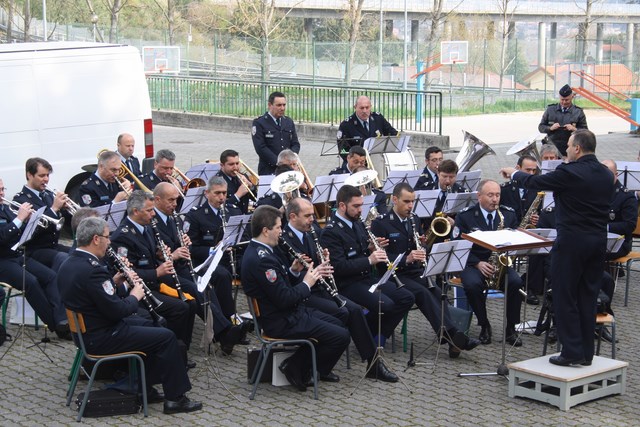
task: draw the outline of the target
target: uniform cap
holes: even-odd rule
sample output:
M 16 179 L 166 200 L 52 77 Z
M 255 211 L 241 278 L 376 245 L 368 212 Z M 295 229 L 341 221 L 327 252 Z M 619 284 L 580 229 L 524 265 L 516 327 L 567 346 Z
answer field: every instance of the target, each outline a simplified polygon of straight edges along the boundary
M 567 84 L 565 84 L 559 91 L 560 96 L 565 97 L 566 97 L 572 94 L 572 88 Z

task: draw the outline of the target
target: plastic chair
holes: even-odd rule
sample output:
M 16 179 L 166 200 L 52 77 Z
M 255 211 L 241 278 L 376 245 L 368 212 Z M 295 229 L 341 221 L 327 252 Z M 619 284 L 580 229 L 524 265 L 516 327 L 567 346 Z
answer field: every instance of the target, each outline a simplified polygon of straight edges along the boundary
M 256 365 L 257 369 L 254 370 L 249 383 L 254 385 L 250 396 L 250 400 L 254 399 L 257 389 L 259 383 L 268 360 L 269 355 L 275 346 L 284 345 L 307 345 L 311 348 L 312 368 L 312 374 L 314 389 L 314 399 L 318 399 L 317 375 L 316 356 L 315 348 L 311 339 L 285 339 L 269 337 L 263 334 L 260 325 L 260 312 L 258 302 L 254 298 L 247 296 L 248 304 L 254 322 L 256 338 L 261 342 L 261 350 Z
M 73 371 L 70 385 L 67 395 L 67 400 L 66 405 L 69 406 L 73 397 L 78 380 L 81 366 L 84 359 L 95 363 L 90 375 L 88 383 L 84 395 L 83 401 L 79 409 L 77 420 L 80 423 L 89 397 L 89 393 L 94 382 L 95 376 L 100 365 L 104 362 L 126 359 L 129 359 L 129 378 L 131 387 L 133 387 L 133 377 L 136 373 L 134 361 L 137 361 L 140 373 L 143 402 L 143 408 L 144 416 L 148 417 L 146 379 L 144 363 L 142 357 L 147 355 L 143 352 L 135 351 L 113 354 L 98 355 L 88 354 L 83 339 L 83 335 L 86 331 L 83 315 L 75 312 L 67 308 L 66 311 L 70 329 L 75 338 L 81 352 L 80 362 L 74 361 Z

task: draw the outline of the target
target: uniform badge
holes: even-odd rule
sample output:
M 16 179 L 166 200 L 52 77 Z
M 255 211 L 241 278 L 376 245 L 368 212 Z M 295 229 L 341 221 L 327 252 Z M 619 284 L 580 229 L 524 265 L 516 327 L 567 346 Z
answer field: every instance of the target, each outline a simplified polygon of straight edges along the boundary
M 610 212 L 609 215 L 610 220 L 614 221 L 612 220 L 614 220 L 616 216 L 615 212 Z
M 95 183 L 98 187 L 99 186 L 101 185 L 101 182 L 97 179 L 96 178 Z
M 186 221 L 183 224 L 183 231 L 184 233 L 188 233 L 190 228 L 190 223 Z
M 125 247 L 121 247 L 123 246 L 119 247 L 118 246 L 117 252 L 119 256 L 123 257 L 127 257 L 128 253 L 128 249 Z
M 88 194 L 86 194 L 82 196 L 82 200 L 85 205 L 89 205 L 92 201 L 92 199 L 90 195 Z
M 114 295 L 114 289 L 110 281 L 104 281 L 102 285 L 103 288 L 108 295 Z
M 452 234 L 452 238 L 456 239 L 457 238 L 458 238 L 460 234 L 460 230 L 456 225 L 453 229 Z
M 261 258 L 262 258 L 268 255 L 267 251 L 263 249 L 259 249 L 257 252 L 258 256 Z
M 270 283 L 274 283 L 277 279 L 277 274 L 274 269 L 270 269 L 265 272 L 265 274 L 267 279 Z

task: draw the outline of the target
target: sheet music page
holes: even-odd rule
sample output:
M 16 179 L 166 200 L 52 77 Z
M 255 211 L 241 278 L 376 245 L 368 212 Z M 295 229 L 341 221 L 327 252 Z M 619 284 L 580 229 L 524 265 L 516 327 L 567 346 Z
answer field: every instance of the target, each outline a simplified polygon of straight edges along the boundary
M 540 243 L 540 239 L 523 232 L 517 230 L 505 229 L 504 230 L 486 231 L 480 231 L 480 230 L 467 234 L 471 237 L 496 247 L 499 247 L 525 244 Z

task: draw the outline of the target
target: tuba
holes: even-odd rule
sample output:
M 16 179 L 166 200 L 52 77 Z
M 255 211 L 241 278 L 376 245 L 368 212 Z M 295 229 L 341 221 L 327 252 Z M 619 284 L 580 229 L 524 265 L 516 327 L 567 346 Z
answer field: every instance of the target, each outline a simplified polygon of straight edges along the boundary
M 270 187 L 273 192 L 281 194 L 283 205 L 286 209 L 289 200 L 296 197 L 300 197 L 300 193 L 299 188 L 304 181 L 304 176 L 301 172 L 295 171 L 287 171 L 276 176 L 271 182 Z
M 539 167 L 541 166 L 541 157 L 537 147 L 537 143 L 540 138 L 545 136 L 544 134 L 540 134 L 535 136 L 528 139 L 523 140 L 517 143 L 508 150 L 506 154 L 509 155 L 517 155 L 519 158 L 525 155 L 529 155 L 535 158 L 537 162 Z
M 475 136 L 463 130 L 464 135 L 464 139 L 462 147 L 455 161 L 459 168 L 459 172 L 464 172 L 469 171 L 472 166 L 483 157 L 486 155 L 494 155 L 496 154 L 490 146 L 479 139 Z

